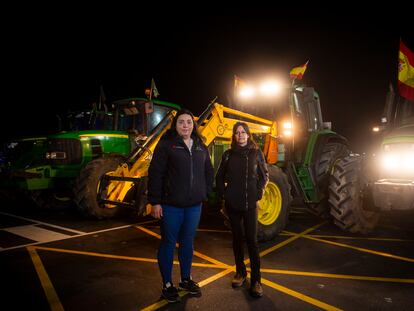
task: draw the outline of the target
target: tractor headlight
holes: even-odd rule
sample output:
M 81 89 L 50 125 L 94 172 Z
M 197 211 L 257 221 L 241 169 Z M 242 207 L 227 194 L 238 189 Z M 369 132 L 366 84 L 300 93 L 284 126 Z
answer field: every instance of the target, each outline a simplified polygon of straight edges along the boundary
M 283 137 L 285 137 L 289 138 L 293 136 L 293 126 L 292 122 L 288 121 L 284 121 L 282 124 L 282 126 L 281 133 Z
M 383 149 L 382 162 L 381 160 L 382 167 L 385 171 L 398 173 L 399 174 L 410 174 L 414 173 L 414 144 L 397 144 L 393 145 L 384 145 Z
M 245 99 L 251 98 L 256 95 L 256 91 L 253 87 L 249 86 L 244 86 L 239 92 L 239 97 Z

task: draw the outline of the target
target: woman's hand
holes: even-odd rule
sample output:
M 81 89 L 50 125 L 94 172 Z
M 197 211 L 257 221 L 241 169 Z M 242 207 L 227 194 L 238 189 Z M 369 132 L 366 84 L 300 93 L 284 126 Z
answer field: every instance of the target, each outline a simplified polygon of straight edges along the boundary
M 151 214 L 153 218 L 159 219 L 163 216 L 162 209 L 161 205 L 159 204 L 155 204 L 157 205 L 153 205 L 152 208 Z

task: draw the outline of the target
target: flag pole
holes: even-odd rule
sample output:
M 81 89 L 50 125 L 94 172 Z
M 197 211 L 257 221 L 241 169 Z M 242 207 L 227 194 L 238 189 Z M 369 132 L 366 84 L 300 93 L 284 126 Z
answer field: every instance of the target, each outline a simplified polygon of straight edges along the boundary
M 152 98 L 153 88 L 153 79 L 152 77 L 150 91 L 149 100 L 153 99 Z

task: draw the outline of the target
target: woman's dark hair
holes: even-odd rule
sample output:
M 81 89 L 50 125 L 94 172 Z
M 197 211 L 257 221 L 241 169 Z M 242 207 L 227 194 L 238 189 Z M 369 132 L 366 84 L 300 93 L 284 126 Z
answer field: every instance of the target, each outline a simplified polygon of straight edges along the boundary
M 193 123 L 193 129 L 191 135 L 191 137 L 197 139 L 201 142 L 203 142 L 203 141 L 201 137 L 198 133 L 197 129 L 198 127 L 196 122 L 195 122 L 193 113 L 190 110 L 186 109 L 182 109 L 178 111 L 172 122 L 171 128 L 167 131 L 169 135 L 178 136 L 178 134 L 176 130 L 177 121 L 180 115 L 186 114 L 191 116 Z
M 233 127 L 232 133 L 233 133 L 232 137 L 231 148 L 233 148 L 237 147 L 237 142 L 235 138 L 237 129 L 240 126 L 242 126 L 246 133 L 247 133 L 248 137 L 247 145 L 252 147 L 257 148 L 257 144 L 254 141 L 249 128 L 247 124 L 244 122 L 238 121 L 240 122 L 235 123 Z

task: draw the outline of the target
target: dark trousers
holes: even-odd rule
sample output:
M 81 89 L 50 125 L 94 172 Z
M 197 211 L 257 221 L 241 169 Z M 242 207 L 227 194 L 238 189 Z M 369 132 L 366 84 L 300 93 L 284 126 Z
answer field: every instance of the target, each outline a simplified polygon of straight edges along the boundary
M 260 259 L 257 238 L 257 225 L 258 213 L 257 208 L 242 212 L 236 211 L 230 208 L 227 208 L 228 214 L 230 220 L 233 236 L 233 249 L 236 266 L 236 271 L 242 275 L 246 275 L 246 266 L 244 262 L 244 239 L 246 242 L 250 259 L 251 275 L 251 284 L 257 281 L 261 282 L 260 265 Z

